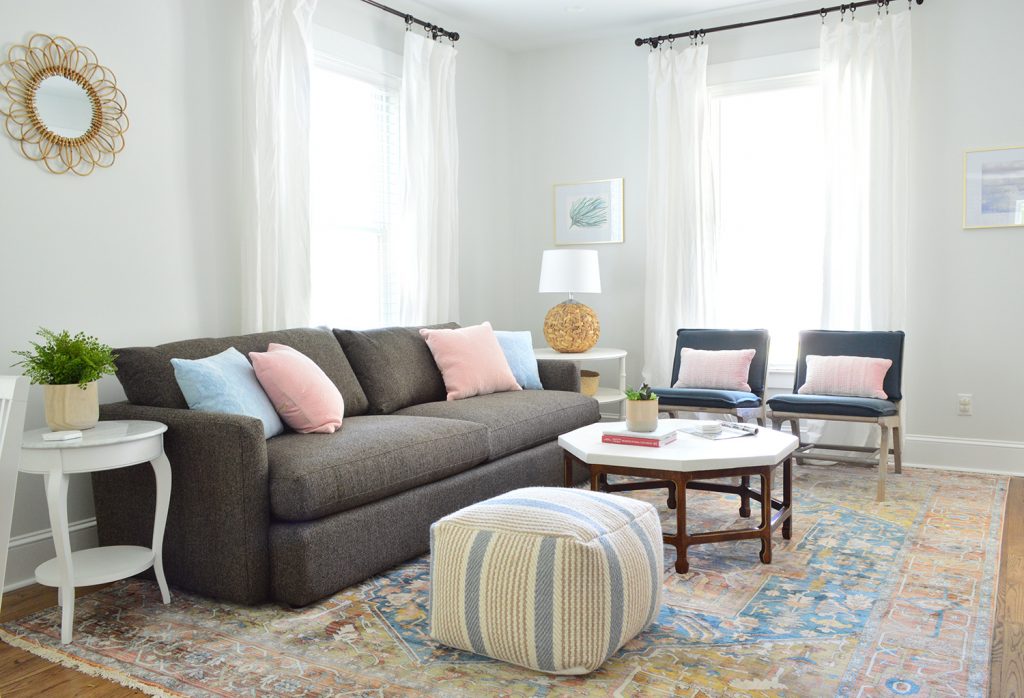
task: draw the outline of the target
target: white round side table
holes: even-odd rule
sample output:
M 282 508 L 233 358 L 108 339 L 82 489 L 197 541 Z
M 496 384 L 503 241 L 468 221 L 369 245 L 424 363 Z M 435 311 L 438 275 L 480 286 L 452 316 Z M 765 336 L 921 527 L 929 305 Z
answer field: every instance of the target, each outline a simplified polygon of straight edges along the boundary
M 126 421 L 101 421 L 92 429 L 84 430 L 81 438 L 65 441 L 44 441 L 42 435 L 51 432 L 48 428 L 26 431 L 23 436 L 20 472 L 43 474 L 56 557 L 38 566 L 34 574 L 38 583 L 58 588 L 58 600 L 62 607 L 61 643 L 71 643 L 74 613 L 75 587 L 107 583 L 132 576 L 153 566 L 164 604 L 171 602 L 163 570 L 161 551 L 170 497 L 171 469 L 163 450 L 163 435 L 168 427 L 156 421 Z M 107 546 L 72 552 L 70 546 L 67 505 L 69 475 L 121 468 L 151 461 L 156 477 L 156 505 L 152 547 L 126 546 Z
M 534 353 L 538 359 L 580 362 L 587 361 L 618 360 L 619 364 L 618 389 L 600 387 L 594 397 L 601 404 L 618 404 L 619 419 L 625 419 L 624 411 L 626 383 L 626 358 L 628 354 L 627 350 L 607 347 L 595 347 L 583 353 L 561 353 L 549 347 L 534 347 Z

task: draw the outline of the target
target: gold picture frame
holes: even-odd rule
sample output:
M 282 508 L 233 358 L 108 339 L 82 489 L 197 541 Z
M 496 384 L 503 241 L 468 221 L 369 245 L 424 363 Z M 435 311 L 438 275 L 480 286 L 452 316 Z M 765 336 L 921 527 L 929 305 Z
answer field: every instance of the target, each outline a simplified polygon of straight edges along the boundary
M 553 191 L 554 245 L 561 246 L 607 244 L 624 243 L 624 178 L 612 178 L 568 183 L 554 184 Z
M 89 175 L 97 168 L 110 167 L 125 145 L 124 134 L 129 125 L 125 97 L 111 71 L 100 64 L 94 52 L 66 37 L 34 34 L 27 43 L 11 46 L 5 62 L 0 63 L 0 112 L 6 133 L 19 144 L 20 151 L 27 159 L 43 163 L 48 171 L 55 174 L 73 173 L 82 176 Z M 58 96 L 47 95 L 48 103 L 57 104 L 72 111 L 81 124 L 73 128 L 58 127 L 42 113 L 40 98 L 44 82 L 48 82 L 47 91 Z
M 968 230 L 1024 227 L 1024 145 L 968 151 L 965 151 L 963 165 L 963 228 Z

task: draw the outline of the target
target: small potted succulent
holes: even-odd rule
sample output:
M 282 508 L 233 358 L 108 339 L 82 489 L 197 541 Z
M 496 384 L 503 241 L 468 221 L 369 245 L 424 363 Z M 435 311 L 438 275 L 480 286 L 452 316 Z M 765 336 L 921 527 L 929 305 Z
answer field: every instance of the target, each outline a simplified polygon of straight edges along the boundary
M 652 432 L 658 427 L 658 397 L 647 383 L 643 383 L 639 390 L 627 389 L 626 394 L 627 401 L 626 406 L 626 423 L 628 431 L 641 432 Z
M 32 349 L 12 352 L 23 359 L 13 366 L 21 366 L 33 384 L 43 384 L 45 417 L 48 425 L 52 430 L 81 430 L 93 428 L 99 420 L 99 404 L 97 382 L 102 376 L 116 373 L 115 356 L 110 347 L 101 343 L 94 337 L 79 333 L 73 336 L 66 330 L 58 333 L 42 328 L 37 333 L 45 342 L 32 342 Z

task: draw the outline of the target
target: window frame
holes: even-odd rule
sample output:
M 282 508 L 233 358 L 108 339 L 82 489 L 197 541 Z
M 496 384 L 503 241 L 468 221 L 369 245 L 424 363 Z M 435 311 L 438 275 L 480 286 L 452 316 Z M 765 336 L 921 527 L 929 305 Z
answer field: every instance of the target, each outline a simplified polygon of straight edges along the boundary
M 401 107 L 401 75 L 402 57 L 395 53 L 315 24 L 313 34 L 312 70 L 326 70 L 347 78 L 358 81 L 392 94 L 394 99 L 394 118 L 398 120 Z M 392 318 L 388 318 L 386 309 L 391 307 L 397 299 L 395 288 L 396 280 L 393 274 L 387 269 L 388 251 L 393 243 L 393 228 L 397 223 L 402 195 L 402 164 L 400 153 L 395 164 L 397 171 L 391 174 L 399 181 L 394 182 L 396 190 L 387 194 L 398 202 L 394 211 L 395 216 L 383 230 L 349 226 L 349 229 L 379 234 L 382 255 L 380 275 L 383 279 L 381 287 L 383 305 L 379 309 L 378 322 L 386 325 Z M 315 233 L 311 226 L 311 251 Z M 400 139 L 400 132 L 395 132 L 396 141 Z M 401 146 L 396 142 L 395 147 Z

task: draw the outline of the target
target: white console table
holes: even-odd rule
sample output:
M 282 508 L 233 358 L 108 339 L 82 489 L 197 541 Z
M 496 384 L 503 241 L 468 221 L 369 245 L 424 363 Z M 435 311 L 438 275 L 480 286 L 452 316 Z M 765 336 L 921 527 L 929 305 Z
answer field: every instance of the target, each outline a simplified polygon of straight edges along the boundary
M 600 405 L 618 403 L 618 419 L 624 419 L 624 407 L 626 384 L 626 359 L 628 352 L 623 349 L 595 347 L 584 353 L 562 353 L 548 347 L 534 349 L 537 359 L 579 362 L 610 360 L 619 360 L 619 374 L 618 389 L 599 387 L 595 397 Z
M 58 588 L 58 600 L 62 607 L 61 643 L 71 642 L 74 615 L 75 587 L 107 583 L 132 576 L 153 566 L 164 604 L 171 602 L 163 570 L 161 550 L 170 497 L 171 469 L 163 450 L 163 435 L 168 427 L 156 421 L 101 421 L 92 429 L 84 430 L 81 438 L 65 441 L 44 441 L 42 435 L 51 431 L 45 428 L 24 432 L 19 471 L 44 475 L 49 515 L 57 557 L 40 565 L 35 572 L 36 582 Z M 156 503 L 152 547 L 128 546 L 107 546 L 72 552 L 70 546 L 67 507 L 69 475 L 126 467 L 151 461 L 156 477 Z

